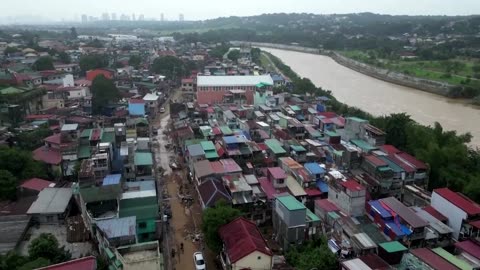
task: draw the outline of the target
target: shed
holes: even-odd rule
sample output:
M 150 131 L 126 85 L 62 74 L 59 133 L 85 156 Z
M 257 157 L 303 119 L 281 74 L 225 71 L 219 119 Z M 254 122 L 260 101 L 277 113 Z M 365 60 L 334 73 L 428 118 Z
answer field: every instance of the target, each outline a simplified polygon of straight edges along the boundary
M 391 265 L 394 265 L 399 264 L 403 256 L 403 253 L 407 251 L 408 249 L 399 242 L 397 241 L 393 241 L 389 242 L 381 243 L 379 245 L 378 255 L 388 263 Z

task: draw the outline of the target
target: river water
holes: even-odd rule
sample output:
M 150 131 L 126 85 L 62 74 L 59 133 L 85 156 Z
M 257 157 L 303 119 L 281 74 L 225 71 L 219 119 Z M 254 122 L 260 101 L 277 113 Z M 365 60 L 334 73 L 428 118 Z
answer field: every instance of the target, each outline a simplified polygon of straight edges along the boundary
M 349 105 L 354 106 L 377 116 L 394 113 L 405 112 L 418 122 L 425 125 L 431 125 L 435 122 L 439 122 L 445 130 L 455 130 L 459 133 L 469 132 L 474 136 L 471 145 L 480 147 L 480 109 L 463 103 L 459 101 L 411 88 L 389 83 L 360 73 L 338 64 L 334 60 L 327 56 L 268 48 L 262 48 L 262 50 L 269 52 L 281 59 L 285 64 L 290 66 L 300 76 L 311 79 L 316 86 L 331 91 L 338 100 Z

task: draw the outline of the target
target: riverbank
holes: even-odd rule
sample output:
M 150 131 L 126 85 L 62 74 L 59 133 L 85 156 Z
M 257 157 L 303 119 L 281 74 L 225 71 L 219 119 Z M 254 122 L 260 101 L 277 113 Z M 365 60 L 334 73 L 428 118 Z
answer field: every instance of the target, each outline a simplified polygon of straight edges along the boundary
M 451 88 L 456 87 L 454 85 L 443 82 L 425 79 L 393 71 L 372 66 L 347 57 L 336 52 L 330 51 L 325 51 L 318 49 L 300 46 L 269 43 L 248 42 L 251 46 L 287 50 L 305 53 L 324 55 L 329 57 L 339 64 L 353 70 L 374 78 L 395 84 L 423 91 L 442 96 L 458 101 L 459 99 L 453 99 L 448 95 Z M 460 99 L 462 103 L 469 104 L 474 104 L 474 100 L 468 100 Z M 237 41 L 232 44 L 240 45 L 243 42 Z

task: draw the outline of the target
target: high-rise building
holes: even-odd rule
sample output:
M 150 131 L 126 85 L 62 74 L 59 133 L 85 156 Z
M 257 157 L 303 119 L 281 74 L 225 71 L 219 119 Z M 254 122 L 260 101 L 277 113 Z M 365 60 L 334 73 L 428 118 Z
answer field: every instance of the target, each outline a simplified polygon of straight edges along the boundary
M 184 14 L 179 14 L 179 21 L 184 21 Z
M 160 19 L 162 23 L 163 21 L 164 23 L 164 13 L 161 13 Z
M 134 21 L 136 20 L 135 15 L 135 13 L 132 13 L 132 18 L 131 16 L 133 22 Z
M 116 13 L 111 13 L 111 20 L 117 20 L 117 18 Z
M 139 21 L 144 21 L 144 16 L 145 15 L 141 14 L 139 16 Z
M 81 17 L 81 22 L 83 23 L 87 23 L 88 22 L 88 18 L 86 14 L 82 14 Z
M 108 13 L 103 13 L 102 16 L 102 20 L 105 21 L 109 21 L 110 19 L 110 17 Z

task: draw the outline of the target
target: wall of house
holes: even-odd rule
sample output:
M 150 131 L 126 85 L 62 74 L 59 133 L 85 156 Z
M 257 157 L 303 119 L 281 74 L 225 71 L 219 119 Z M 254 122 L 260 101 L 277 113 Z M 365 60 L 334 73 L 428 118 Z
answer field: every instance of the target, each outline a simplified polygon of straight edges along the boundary
M 261 270 L 268 270 L 272 268 L 272 257 L 258 251 L 256 251 L 246 256 L 232 265 L 232 270 L 250 269 Z
M 330 187 L 328 194 L 328 199 L 338 206 L 341 210 L 350 215 L 355 216 L 359 216 L 363 215 L 365 211 L 364 207 L 365 203 L 365 194 L 361 195 L 357 194 L 359 196 L 350 196 L 344 192 Z
M 467 218 L 467 214 L 461 209 L 456 206 L 438 194 L 434 192 L 431 198 L 431 206 L 435 208 L 439 212 L 443 215 L 449 219 L 447 225 L 451 227 L 453 231 L 452 235 L 454 239 L 458 239 L 461 227 L 462 227 L 463 220 Z
M 87 93 L 86 89 L 84 88 L 77 90 L 73 90 L 69 91 L 68 99 L 73 99 L 86 97 Z

